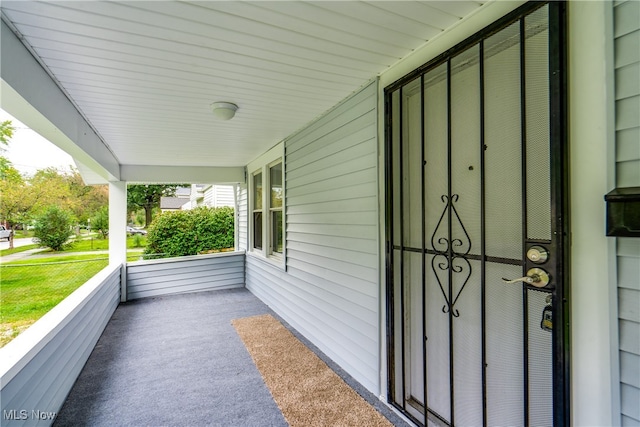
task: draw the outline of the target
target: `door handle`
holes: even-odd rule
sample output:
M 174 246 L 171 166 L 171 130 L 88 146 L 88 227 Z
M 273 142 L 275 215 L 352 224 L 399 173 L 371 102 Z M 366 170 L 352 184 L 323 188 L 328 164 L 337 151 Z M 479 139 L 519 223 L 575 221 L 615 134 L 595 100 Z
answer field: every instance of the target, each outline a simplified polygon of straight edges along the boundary
M 511 280 L 502 277 L 503 282 L 509 284 L 515 283 L 522 282 L 529 284 L 533 286 L 541 288 L 545 286 L 549 283 L 550 279 L 548 274 L 545 270 L 538 268 L 533 268 L 527 271 L 527 276 Z

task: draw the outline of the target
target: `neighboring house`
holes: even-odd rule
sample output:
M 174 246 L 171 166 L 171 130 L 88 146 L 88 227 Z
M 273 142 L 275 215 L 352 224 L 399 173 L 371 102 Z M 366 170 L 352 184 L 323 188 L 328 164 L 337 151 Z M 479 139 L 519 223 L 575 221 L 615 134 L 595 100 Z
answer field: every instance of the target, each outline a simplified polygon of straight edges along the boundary
M 190 198 L 189 203 L 184 205 L 184 209 L 193 209 L 199 206 L 204 205 L 204 188 L 207 186 L 204 184 L 192 184 L 191 187 Z
M 360 383 L 415 422 L 424 425 L 640 425 L 640 237 L 607 237 L 604 195 L 615 188 L 640 186 L 640 1 L 584 2 L 266 2 L 259 7 L 250 2 L 210 2 L 196 13 L 167 2 L 154 3 L 153 8 L 173 8 L 189 17 L 188 26 L 166 11 L 157 27 L 185 43 L 193 57 L 173 56 L 172 68 L 157 70 L 168 58 L 141 60 L 154 70 L 148 98 L 170 101 L 173 119 L 178 92 L 199 93 L 215 89 L 201 78 L 205 69 L 219 65 L 206 62 L 191 76 L 188 62 L 208 56 L 199 50 L 207 39 L 192 32 L 209 29 L 238 50 L 226 58 L 237 60 L 250 81 L 236 88 L 248 103 L 228 125 L 209 126 L 209 117 L 189 105 L 189 133 L 204 136 L 191 148 L 175 147 L 175 138 L 151 138 L 158 163 L 149 162 L 150 153 L 121 141 L 119 132 L 92 134 L 85 118 L 96 123 L 96 130 L 120 129 L 89 102 L 83 116 L 75 108 L 95 92 L 81 93 L 70 103 L 51 78 L 62 66 L 83 68 L 78 61 L 51 58 L 59 42 L 70 50 L 96 37 L 75 36 L 68 28 L 84 29 L 88 19 L 96 20 L 91 30 L 107 28 L 103 9 L 93 11 L 89 2 L 78 16 L 45 4 L 3 2 L 2 41 L 3 107 L 23 123 L 36 122 L 53 140 L 65 131 L 61 144 L 110 184 L 112 212 L 126 212 L 126 182 L 207 182 L 235 186 L 238 244 L 243 260 L 243 284 Z M 118 276 L 126 262 L 126 241 L 115 235 L 110 242 L 110 275 L 104 281 L 105 296 L 90 301 L 104 306 L 91 336 L 98 337 L 118 302 L 129 298 L 127 276 Z M 45 410 L 36 397 L 29 401 L 29 373 L 37 369 L 21 359 L 6 370 L 26 408 Z M 45 392 L 64 400 L 66 379 L 53 378 Z M 132 92 L 128 70 L 122 76 L 123 108 Z M 104 54 L 123 67 L 132 59 L 119 57 L 110 43 Z M 102 64 L 88 47 L 86 70 L 101 69 Z M 73 86 L 83 73 L 61 71 L 59 78 Z M 46 18 L 49 6 L 64 25 L 60 31 Z M 261 58 L 281 43 L 291 49 L 274 57 Z M 243 62 L 258 55 L 263 67 L 255 72 Z M 113 229 L 124 229 L 123 215 L 110 215 Z M 132 15 L 109 17 L 137 29 Z M 139 2 L 135 15 L 143 22 L 150 10 Z M 76 376 L 86 358 L 63 368 Z M 418 30 L 427 20 L 434 33 L 421 37 Z M 168 38 L 154 37 L 149 55 Z M 53 364 L 65 361 L 30 349 Z M 266 107 L 253 109 L 255 99 L 267 99 Z M 150 35 L 134 39 L 146 48 Z M 353 35 L 359 48 L 344 47 Z M 274 124 L 291 122 L 289 128 L 271 129 Z M 161 121 L 145 127 L 151 136 Z M 95 73 L 112 85 L 121 81 Z M 55 34 L 61 40 L 40 47 Z M 155 90 L 180 87 L 169 95 Z M 326 102 L 319 112 L 305 109 Z M 262 141 L 258 152 L 246 148 Z
M 204 206 L 213 208 L 226 206 L 235 207 L 235 203 L 234 194 L 235 196 L 234 186 L 230 185 L 195 184 L 192 184 L 189 204 L 182 205 L 182 209 L 193 209 L 197 207 Z
M 189 199 L 178 197 L 162 197 L 160 203 L 160 208 L 162 212 L 181 210 L 185 204 L 189 203 Z
M 189 204 L 192 193 L 191 187 L 178 187 L 175 192 L 175 196 L 171 197 L 161 197 L 160 208 L 162 212 L 179 210 L 183 209 L 184 204 Z
M 175 192 L 175 196 L 173 197 L 190 199 L 192 191 L 190 187 L 178 187 Z
M 228 185 L 208 185 L 204 187 L 203 195 L 203 199 L 202 201 L 204 206 L 213 207 L 235 207 L 235 195 L 234 186 Z

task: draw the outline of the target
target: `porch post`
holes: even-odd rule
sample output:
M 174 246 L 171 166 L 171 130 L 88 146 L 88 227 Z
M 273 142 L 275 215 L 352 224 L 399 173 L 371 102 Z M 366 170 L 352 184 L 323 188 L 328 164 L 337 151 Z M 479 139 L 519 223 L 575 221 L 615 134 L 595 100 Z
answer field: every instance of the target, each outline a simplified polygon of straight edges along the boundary
M 240 233 L 239 232 L 239 209 L 238 196 L 238 192 L 239 184 L 233 184 L 234 211 L 234 250 L 237 251 L 240 249 L 239 242 Z
M 617 308 L 614 241 L 605 237 L 605 206 L 603 197 L 614 185 L 613 173 L 614 125 L 613 113 L 612 14 L 610 2 L 593 2 L 571 1 L 568 8 L 569 38 L 569 125 L 571 199 L 570 203 L 572 243 L 571 252 L 571 341 L 571 361 L 572 425 L 619 425 L 619 404 L 617 322 Z
M 109 182 L 109 265 L 121 265 L 121 301 L 126 301 L 127 294 L 126 283 L 126 228 L 127 220 L 126 216 L 127 212 L 127 189 L 125 181 Z

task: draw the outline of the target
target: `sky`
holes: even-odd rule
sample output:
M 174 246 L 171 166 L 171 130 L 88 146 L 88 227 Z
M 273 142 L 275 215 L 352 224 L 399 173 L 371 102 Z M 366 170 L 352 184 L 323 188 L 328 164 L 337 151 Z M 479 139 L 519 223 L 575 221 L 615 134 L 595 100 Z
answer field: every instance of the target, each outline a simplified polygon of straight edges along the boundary
M 73 160 L 68 154 L 17 120 L 8 113 L 0 109 L 0 122 L 7 120 L 11 120 L 15 129 L 14 134 L 9 143 L 8 147 L 1 147 L 6 150 L 2 155 L 10 160 L 15 168 L 24 174 L 33 175 L 37 170 L 49 167 L 53 167 L 67 171 L 73 166 L 75 167 Z

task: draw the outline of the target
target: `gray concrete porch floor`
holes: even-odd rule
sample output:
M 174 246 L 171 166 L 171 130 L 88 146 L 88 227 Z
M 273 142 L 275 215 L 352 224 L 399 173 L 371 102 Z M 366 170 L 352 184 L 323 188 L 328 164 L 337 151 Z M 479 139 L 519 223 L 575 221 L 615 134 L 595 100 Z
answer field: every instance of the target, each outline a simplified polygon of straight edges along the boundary
M 230 323 L 232 319 L 264 314 L 270 314 L 278 318 L 270 309 L 245 288 L 142 299 L 122 304 L 116 310 L 69 395 L 55 422 L 54 426 L 287 426 L 286 421 L 272 398 L 249 354 Z M 395 425 L 407 425 L 403 420 L 339 368 L 298 333 L 292 330 L 298 338 L 317 354 L 353 388 Z

